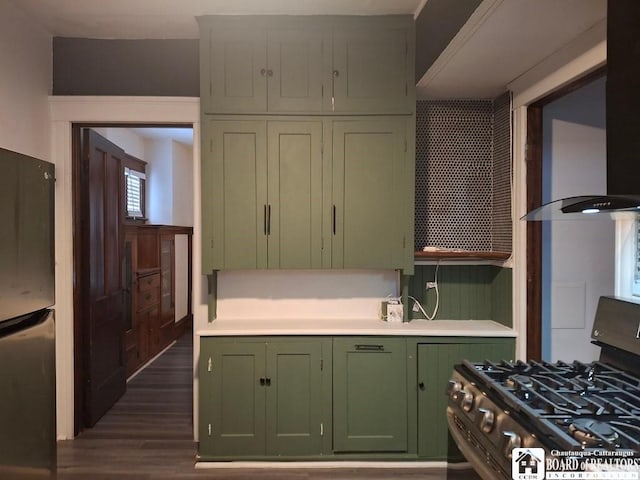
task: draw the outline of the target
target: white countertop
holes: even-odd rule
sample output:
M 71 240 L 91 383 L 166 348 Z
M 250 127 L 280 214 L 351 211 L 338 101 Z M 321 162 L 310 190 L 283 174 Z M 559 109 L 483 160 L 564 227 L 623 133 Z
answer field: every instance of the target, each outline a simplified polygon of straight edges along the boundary
M 413 320 L 407 323 L 398 323 L 388 322 L 377 319 L 217 319 L 205 328 L 197 330 L 196 334 L 202 337 L 208 336 L 315 335 L 335 336 L 342 335 L 444 336 L 499 337 L 516 337 L 516 331 L 491 320 Z

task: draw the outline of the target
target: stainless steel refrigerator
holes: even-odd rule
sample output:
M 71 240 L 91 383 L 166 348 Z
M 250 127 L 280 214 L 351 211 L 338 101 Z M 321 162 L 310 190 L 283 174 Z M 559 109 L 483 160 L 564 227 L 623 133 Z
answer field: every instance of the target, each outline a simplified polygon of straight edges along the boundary
M 54 303 L 54 164 L 0 148 L 0 479 L 54 478 L 56 466 L 55 364 L 54 315 L 51 307 Z

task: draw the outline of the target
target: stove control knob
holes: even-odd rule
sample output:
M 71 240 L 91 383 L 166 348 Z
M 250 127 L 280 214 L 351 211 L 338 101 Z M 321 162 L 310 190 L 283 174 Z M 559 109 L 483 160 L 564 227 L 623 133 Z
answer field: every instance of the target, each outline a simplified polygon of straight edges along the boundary
M 493 411 L 489 409 L 483 408 L 479 408 L 479 412 L 481 413 L 480 420 L 480 429 L 486 433 L 490 433 L 494 427 L 495 419 L 495 415 Z
M 450 379 L 448 383 L 447 391 L 447 395 L 453 399 L 457 399 L 457 396 L 458 392 L 462 390 L 462 384 L 458 381 L 454 379 Z
M 514 448 L 520 448 L 522 445 L 522 440 L 520 436 L 514 432 L 510 431 L 506 431 L 502 433 L 506 440 L 504 448 L 504 453 L 507 458 L 512 459 L 512 452 Z
M 462 407 L 466 412 L 470 412 L 473 407 L 474 401 L 474 397 L 472 393 L 466 390 L 461 391 L 462 395 L 463 395 L 460 403 Z

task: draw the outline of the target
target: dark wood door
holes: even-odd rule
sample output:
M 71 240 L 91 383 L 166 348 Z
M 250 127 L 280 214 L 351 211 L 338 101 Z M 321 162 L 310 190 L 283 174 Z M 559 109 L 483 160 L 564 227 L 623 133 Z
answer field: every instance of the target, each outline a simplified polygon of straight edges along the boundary
M 123 237 L 120 230 L 119 209 L 120 162 L 126 152 L 91 130 L 85 129 L 83 133 L 83 157 L 88 188 L 86 192 L 88 200 L 87 218 L 88 231 L 85 236 L 88 243 L 84 250 L 88 255 L 88 299 L 83 318 L 85 371 L 84 392 L 84 426 L 93 426 L 114 404 L 126 391 L 126 361 L 124 347 L 125 320 L 124 313 L 124 294 L 120 254 Z

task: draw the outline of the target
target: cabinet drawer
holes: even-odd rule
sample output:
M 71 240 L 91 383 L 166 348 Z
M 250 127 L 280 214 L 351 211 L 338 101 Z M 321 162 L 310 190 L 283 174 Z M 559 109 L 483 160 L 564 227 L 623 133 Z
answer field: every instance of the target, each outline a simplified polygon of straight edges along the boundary
M 147 289 L 149 290 L 140 291 L 138 297 L 138 311 L 144 310 L 146 308 L 150 306 L 156 305 L 159 303 L 159 299 L 160 295 L 159 288 Z
M 158 273 L 156 274 L 148 275 L 141 277 L 139 277 L 138 282 L 138 292 L 142 295 L 146 291 L 155 289 L 160 286 L 160 274 Z

